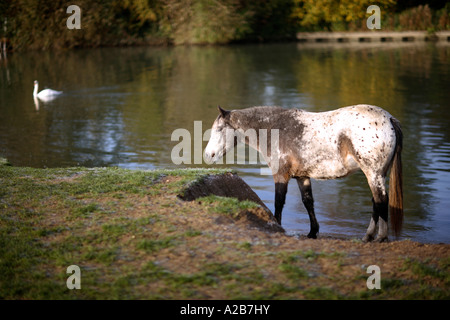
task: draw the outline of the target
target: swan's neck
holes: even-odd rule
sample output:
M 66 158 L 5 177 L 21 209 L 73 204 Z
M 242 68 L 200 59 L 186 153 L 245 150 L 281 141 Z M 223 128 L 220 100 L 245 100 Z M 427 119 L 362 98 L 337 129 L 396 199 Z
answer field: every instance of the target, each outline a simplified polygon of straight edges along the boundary
M 34 87 L 33 96 L 37 96 L 38 90 L 38 84 L 35 84 Z

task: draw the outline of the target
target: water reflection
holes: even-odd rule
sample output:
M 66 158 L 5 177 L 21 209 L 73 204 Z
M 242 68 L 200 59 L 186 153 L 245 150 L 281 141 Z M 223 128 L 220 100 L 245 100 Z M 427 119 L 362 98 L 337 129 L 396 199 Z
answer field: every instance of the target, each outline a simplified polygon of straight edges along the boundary
M 171 150 L 176 143 L 170 140 L 172 130 L 185 127 L 193 134 L 194 121 L 203 120 L 203 130 L 207 130 L 217 116 L 217 105 L 232 109 L 258 105 L 279 105 L 317 111 L 329 110 L 341 106 L 363 103 L 378 105 L 386 109 L 402 122 L 404 132 L 405 236 L 422 241 L 450 241 L 449 193 L 450 189 L 450 110 L 448 103 L 450 96 L 450 48 L 448 44 L 372 44 L 344 45 L 317 44 L 289 44 L 201 47 L 103 49 L 71 51 L 64 54 L 32 53 L 10 55 L 0 70 L 0 155 L 7 156 L 14 165 L 41 167 L 74 166 L 117 166 L 144 169 L 175 167 L 170 160 Z M 316 201 L 316 209 L 322 233 L 343 234 L 356 237 L 363 234 L 370 218 L 371 196 L 365 177 L 360 173 L 342 180 L 330 181 L 313 181 L 313 191 Z M 289 186 L 287 203 L 282 222 L 291 232 L 308 233 L 309 221 L 300 199 L 300 194 L 295 182 Z M 259 166 L 234 166 L 267 204 L 273 209 L 273 183 L 271 177 L 259 176 Z M 64 91 L 64 95 L 53 101 L 36 106 L 31 87 L 34 79 L 39 79 L 41 84 Z

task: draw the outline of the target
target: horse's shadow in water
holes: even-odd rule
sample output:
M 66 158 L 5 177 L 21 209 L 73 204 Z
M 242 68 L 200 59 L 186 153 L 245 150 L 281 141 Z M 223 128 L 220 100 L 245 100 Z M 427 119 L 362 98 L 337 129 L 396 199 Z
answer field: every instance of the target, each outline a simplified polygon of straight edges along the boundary
M 286 109 L 278 107 L 255 107 L 239 110 L 228 111 L 219 107 L 219 115 L 212 126 L 211 137 L 205 150 L 205 159 L 211 163 L 216 162 L 240 141 L 259 151 L 271 170 L 275 184 L 275 217 L 280 224 L 289 180 L 295 177 L 300 190 L 303 203 L 307 210 L 310 220 L 309 238 L 316 238 L 319 228 L 314 211 L 314 202 L 310 179 L 334 179 L 344 177 L 360 168 L 367 178 L 372 193 L 373 211 L 369 226 L 362 241 L 388 241 L 388 210 L 391 215 L 391 226 L 396 236 L 400 234 L 403 218 L 402 166 L 401 160 L 402 142 L 402 133 L 399 121 L 386 111 L 378 107 L 369 105 L 355 105 L 327 112 L 315 113 L 297 109 Z M 389 196 L 386 191 L 385 181 L 390 169 Z M 375 239 L 377 224 L 379 233 Z

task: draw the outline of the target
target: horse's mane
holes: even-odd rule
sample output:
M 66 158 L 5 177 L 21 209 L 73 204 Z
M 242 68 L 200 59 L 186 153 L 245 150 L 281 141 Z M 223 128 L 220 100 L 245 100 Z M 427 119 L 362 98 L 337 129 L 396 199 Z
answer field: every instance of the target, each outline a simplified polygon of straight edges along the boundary
M 257 106 L 248 108 L 235 110 L 231 113 L 231 123 L 239 123 L 239 127 L 243 129 L 254 128 L 267 128 L 271 127 L 276 128 L 281 128 L 285 126 L 287 122 L 292 119 L 291 113 L 293 109 L 287 109 L 282 107 L 276 106 Z
M 249 108 L 234 110 L 242 113 L 252 114 L 261 113 L 267 113 L 271 114 L 278 113 L 288 110 L 290 110 L 279 106 L 255 106 L 253 107 L 249 107 Z

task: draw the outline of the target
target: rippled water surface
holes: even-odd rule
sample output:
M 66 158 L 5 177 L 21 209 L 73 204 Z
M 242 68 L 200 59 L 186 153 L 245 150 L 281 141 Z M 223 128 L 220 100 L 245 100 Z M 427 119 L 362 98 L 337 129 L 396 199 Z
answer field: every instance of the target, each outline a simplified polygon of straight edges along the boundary
M 278 105 L 287 108 L 300 108 L 310 111 L 324 111 L 343 106 L 364 103 L 381 106 L 401 121 L 404 134 L 403 169 L 404 173 L 405 215 L 403 238 L 429 242 L 450 242 L 450 46 L 446 43 L 430 43 L 331 45 L 324 44 L 312 45 L 290 43 L 284 44 L 200 47 L 101 49 L 72 51 L 60 53 L 35 53 L 11 54 L 0 62 L 0 155 L 8 158 L 15 166 L 50 167 L 87 166 L 116 166 L 134 169 L 177 168 L 171 159 L 171 151 L 178 141 L 170 141 L 174 129 L 186 128 L 194 138 L 194 121 L 202 121 L 202 132 L 209 128 L 217 115 L 217 105 L 233 110 L 258 105 Z M 365 178 L 360 172 L 344 179 L 329 181 L 313 181 L 316 212 L 322 235 L 362 237 L 369 223 L 372 205 L 370 192 Z M 300 194 L 295 180 L 290 182 L 282 224 L 290 233 L 305 234 L 309 233 L 309 220 L 300 198 Z M 271 177 L 259 175 L 261 165 L 228 165 L 237 171 L 270 208 L 274 209 L 274 185 Z M 37 78 L 41 86 L 64 91 L 63 95 L 53 101 L 36 103 L 32 97 L 33 83 Z

